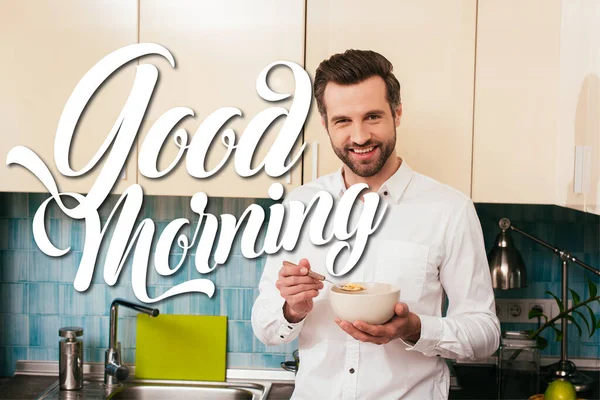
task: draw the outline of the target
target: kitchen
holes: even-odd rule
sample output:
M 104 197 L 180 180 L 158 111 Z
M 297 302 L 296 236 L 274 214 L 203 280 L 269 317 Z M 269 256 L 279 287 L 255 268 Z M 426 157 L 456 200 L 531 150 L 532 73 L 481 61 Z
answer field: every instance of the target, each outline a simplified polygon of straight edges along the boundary
M 151 217 L 159 234 L 178 217 L 197 221 L 189 200 L 199 190 L 209 195 L 207 211 L 215 215 L 230 214 L 238 217 L 253 203 L 267 210 L 274 202 L 267 195 L 272 184 L 278 182 L 288 191 L 340 167 L 313 104 L 302 135 L 306 146 L 302 159 L 288 173 L 275 179 L 262 172 L 250 179 L 239 176 L 230 161 L 214 179 L 199 180 L 189 175 L 182 161 L 163 179 L 152 179 L 138 172 L 138 152 L 150 127 L 170 108 L 188 106 L 196 113 L 181 124 L 191 135 L 209 114 L 222 107 L 238 107 L 244 114 L 227 125 L 239 134 L 266 105 L 256 94 L 256 80 L 263 68 L 280 59 L 302 65 L 311 78 L 318 63 L 333 53 L 350 48 L 370 48 L 386 54 L 394 64 L 402 87 L 404 118 L 398 133 L 398 150 L 414 169 L 468 194 L 475 203 L 489 251 L 499 231 L 498 221 L 505 216 L 525 231 L 570 251 L 596 268 L 600 265 L 600 120 L 598 35 L 600 12 L 597 2 L 539 1 L 524 2 L 488 1 L 372 2 L 310 1 L 212 2 L 131 0 L 110 2 L 17 2 L 2 5 L 2 50 L 9 61 L 3 64 L 2 119 L 7 132 L 0 141 L 3 158 L 16 145 L 32 148 L 49 167 L 62 192 L 88 193 L 105 162 L 77 180 L 63 175 L 54 166 L 54 136 L 63 108 L 82 76 L 103 57 L 126 45 L 157 42 L 173 54 L 177 67 L 158 57 L 139 58 L 139 64 L 152 63 L 159 71 L 158 85 L 122 174 L 97 214 L 104 225 L 120 196 L 132 184 L 140 184 L 145 194 L 137 222 Z M 138 301 L 132 287 L 131 256 L 114 286 L 107 285 L 101 273 L 108 249 L 100 248 L 97 269 L 86 292 L 72 288 L 85 247 L 85 224 L 66 216 L 52 202 L 47 212 L 49 240 L 60 249 L 71 248 L 65 256 L 54 258 L 43 255 L 33 237 L 33 218 L 49 191 L 25 168 L 2 166 L 0 189 L 0 295 L 0 376 L 12 377 L 19 361 L 45 361 L 58 371 L 58 330 L 67 326 L 83 326 L 84 362 L 103 364 L 108 341 L 111 302 L 116 298 Z M 249 319 L 266 256 L 247 259 L 235 241 L 226 264 L 203 277 L 213 280 L 217 289 L 211 298 L 197 292 L 168 298 L 155 305 L 164 314 L 227 316 L 226 376 L 251 372 L 253 378 L 293 382 L 294 374 L 282 370 L 281 363 L 292 359 L 297 342 L 270 349 L 255 338 Z M 78 127 L 85 139 L 74 138 L 70 156 L 74 170 L 85 166 L 107 136 L 129 94 L 138 62 L 127 64 L 104 84 Z M 561 292 L 560 263 L 552 253 L 515 234 L 514 241 L 526 262 L 529 288 L 494 291 L 498 300 L 551 299 L 545 292 Z M 580 335 L 571 323 L 567 350 L 579 369 L 600 370 L 600 335 Z M 200 277 L 189 256 L 175 273 L 168 276 L 156 272 L 151 256 L 147 281 L 149 297 L 158 297 L 179 284 Z M 137 314 L 124 308 L 119 315 L 119 336 L 124 364 L 135 365 Z M 269 76 L 269 84 L 277 93 L 295 93 L 291 71 L 281 67 Z M 569 287 L 583 296 L 590 293 L 585 278 L 598 279 L 575 267 L 569 271 Z M 171 137 L 166 142 L 158 165 L 165 170 L 181 149 Z M 547 365 L 560 356 L 560 344 L 547 329 L 548 347 L 540 354 Z M 536 323 L 511 322 L 507 309 L 502 309 L 503 330 L 535 329 Z M 213 146 L 205 165 L 217 167 L 226 150 Z M 175 244 L 168 254 L 172 267 L 181 261 L 184 250 Z M 278 119 L 263 140 L 271 144 L 284 123 Z M 464 394 L 469 389 L 457 363 L 456 370 Z M 259 147 L 256 160 L 265 159 L 269 146 Z M 293 99 L 285 99 L 277 104 L 289 110 Z

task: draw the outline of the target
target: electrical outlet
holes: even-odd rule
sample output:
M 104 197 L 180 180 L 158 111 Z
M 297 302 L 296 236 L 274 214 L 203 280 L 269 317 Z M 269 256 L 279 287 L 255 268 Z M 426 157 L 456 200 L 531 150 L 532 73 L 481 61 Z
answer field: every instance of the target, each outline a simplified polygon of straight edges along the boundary
M 508 311 L 509 317 L 515 318 L 515 319 L 519 318 L 523 311 L 523 307 L 521 303 L 519 302 L 508 303 Z
M 537 318 L 528 319 L 529 313 L 533 308 L 537 306 L 541 308 L 543 313 L 550 319 L 556 316 L 559 312 L 555 299 L 510 299 L 498 298 L 496 301 L 496 313 L 500 321 L 500 322 L 521 323 L 537 323 Z M 572 300 L 569 299 L 567 307 L 572 307 Z M 560 319 L 555 322 L 560 325 Z M 544 323 L 543 317 L 541 322 Z
M 501 305 L 498 303 L 495 304 L 496 312 L 496 316 L 501 320 L 503 318 L 502 309 Z

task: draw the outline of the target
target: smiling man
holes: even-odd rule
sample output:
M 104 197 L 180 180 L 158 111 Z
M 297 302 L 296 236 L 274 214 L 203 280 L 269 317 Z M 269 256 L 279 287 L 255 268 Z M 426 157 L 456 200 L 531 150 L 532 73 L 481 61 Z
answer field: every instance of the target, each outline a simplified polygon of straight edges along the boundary
M 328 133 L 333 150 L 342 163 L 340 170 L 294 190 L 285 200 L 309 201 L 316 192 L 327 189 L 338 200 L 351 185 L 365 183 L 387 203 L 386 214 L 356 268 L 343 277 L 327 276 L 335 282 L 385 282 L 401 287 L 401 301 L 395 305 L 395 315 L 383 325 L 370 325 L 360 321 L 342 321 L 336 318 L 329 301 L 329 287 L 306 275 L 309 269 L 327 275 L 325 264 L 328 246 L 313 246 L 306 237 L 292 252 L 281 252 L 268 258 L 259 287 L 260 293 L 253 307 L 252 322 L 256 336 L 266 345 L 282 345 L 298 338 L 300 364 L 293 399 L 447 399 L 449 391 L 449 373 L 444 359 L 476 359 L 491 356 L 499 345 L 500 327 L 495 312 L 494 298 L 481 229 L 472 201 L 462 193 L 414 171 L 396 152 L 396 128 L 400 126 L 402 114 L 399 83 L 393 74 L 392 64 L 380 54 L 370 51 L 349 50 L 323 61 L 317 69 L 314 82 L 314 93 L 323 124 Z M 448 299 L 447 314 L 442 318 L 444 292 Z M 298 266 L 282 266 L 285 260 L 294 261 Z

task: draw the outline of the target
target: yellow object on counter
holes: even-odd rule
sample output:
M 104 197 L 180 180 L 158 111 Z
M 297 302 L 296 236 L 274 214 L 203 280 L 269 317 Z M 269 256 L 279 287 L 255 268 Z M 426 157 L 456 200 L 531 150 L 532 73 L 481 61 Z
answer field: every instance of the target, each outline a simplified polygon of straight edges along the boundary
M 577 395 L 574 387 L 569 381 L 563 380 L 558 379 L 551 382 L 547 388 L 544 394 L 544 400 L 577 400 Z
M 144 314 L 139 314 L 137 318 L 136 343 L 135 377 L 143 379 L 192 380 L 224 382 L 226 377 L 226 352 L 227 330 L 227 316 L 176 315 L 160 314 L 157 318 L 152 318 Z

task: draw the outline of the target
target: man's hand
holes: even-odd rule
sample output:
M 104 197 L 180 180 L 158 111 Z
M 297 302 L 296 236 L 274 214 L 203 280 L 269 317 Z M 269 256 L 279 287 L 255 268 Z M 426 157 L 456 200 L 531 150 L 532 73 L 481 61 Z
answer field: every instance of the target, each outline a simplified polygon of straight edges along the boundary
M 319 290 L 323 288 L 323 283 L 307 275 L 310 268 L 310 264 L 307 259 L 302 259 L 297 266 L 283 266 L 279 272 L 279 277 L 276 283 L 276 287 L 278 288 L 281 295 L 286 301 L 283 308 L 284 317 L 291 323 L 296 323 L 301 321 L 313 309 L 313 298 L 318 296 Z
M 419 317 L 415 314 L 410 312 L 408 306 L 404 303 L 399 302 L 395 306 L 395 314 L 390 321 L 382 325 L 374 325 L 368 324 L 363 321 L 357 321 L 353 324 L 347 321 L 336 319 L 336 323 L 347 333 L 359 341 L 379 344 L 385 344 L 395 339 L 400 338 L 415 343 L 419 340 L 421 329 L 421 322 Z

